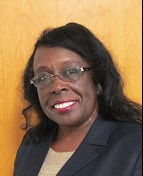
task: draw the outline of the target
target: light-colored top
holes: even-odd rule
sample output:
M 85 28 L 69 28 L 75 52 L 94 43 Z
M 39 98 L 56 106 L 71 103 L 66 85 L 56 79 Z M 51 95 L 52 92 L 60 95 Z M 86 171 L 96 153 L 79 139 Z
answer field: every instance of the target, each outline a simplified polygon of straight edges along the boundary
M 51 148 L 50 148 L 46 157 L 39 173 L 38 176 L 56 176 L 56 175 L 63 166 L 72 155 L 74 152 L 75 151 L 67 152 L 59 152 L 55 151 Z

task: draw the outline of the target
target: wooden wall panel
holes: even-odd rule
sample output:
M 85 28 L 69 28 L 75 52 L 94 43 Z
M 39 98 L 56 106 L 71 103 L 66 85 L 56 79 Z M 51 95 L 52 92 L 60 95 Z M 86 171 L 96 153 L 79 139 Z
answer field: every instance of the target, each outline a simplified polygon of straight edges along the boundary
M 42 30 L 49 26 L 55 27 L 71 22 L 78 22 L 88 27 L 103 41 L 112 54 L 120 69 L 125 81 L 125 91 L 128 96 L 140 103 L 141 101 L 141 16 L 142 4 L 141 0 L 88 0 L 39 0 L 35 1 L 31 0 L 21 0 L 23 1 L 15 0 L 11 1 L 7 0 L 0 0 L 0 115 L 1 113 L 0 122 L 0 176 L 11 176 L 13 171 L 13 163 L 17 149 L 25 132 L 20 130 L 20 126 L 23 121 L 21 113 L 22 106 L 23 104 L 20 97 L 20 80 L 22 71 L 27 60 L 32 51 L 34 43 Z

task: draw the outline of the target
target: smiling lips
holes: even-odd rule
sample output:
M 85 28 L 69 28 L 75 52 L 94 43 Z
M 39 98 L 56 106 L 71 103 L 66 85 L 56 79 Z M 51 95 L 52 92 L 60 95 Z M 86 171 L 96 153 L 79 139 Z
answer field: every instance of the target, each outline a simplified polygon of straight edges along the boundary
M 54 106 L 55 110 L 57 110 L 59 112 L 66 112 L 72 109 L 73 107 L 77 102 L 75 101 L 68 101 L 64 102 L 56 103 Z

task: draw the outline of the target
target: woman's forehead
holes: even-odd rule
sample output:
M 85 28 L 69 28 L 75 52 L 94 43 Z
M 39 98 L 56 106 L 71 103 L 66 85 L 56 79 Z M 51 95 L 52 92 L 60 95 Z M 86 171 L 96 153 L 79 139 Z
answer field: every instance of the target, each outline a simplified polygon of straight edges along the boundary
M 49 48 L 43 47 L 41 47 L 37 49 L 34 56 L 34 70 L 35 70 L 40 67 L 51 67 L 55 66 L 56 67 L 60 67 L 69 64 L 76 63 L 80 65 L 81 66 L 89 66 L 89 64 L 85 61 L 83 57 L 82 57 L 78 54 L 73 51 L 70 50 L 65 48 L 59 47 L 53 47 Z

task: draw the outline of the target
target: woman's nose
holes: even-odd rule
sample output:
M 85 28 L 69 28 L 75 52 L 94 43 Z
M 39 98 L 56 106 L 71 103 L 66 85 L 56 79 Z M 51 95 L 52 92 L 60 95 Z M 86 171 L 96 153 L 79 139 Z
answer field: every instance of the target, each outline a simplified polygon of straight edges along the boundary
M 53 83 L 51 87 L 51 91 L 49 91 L 53 94 L 61 94 L 61 93 L 69 90 L 69 88 L 67 82 L 63 81 L 60 77 L 59 75 L 55 75 L 54 78 L 54 79 Z

